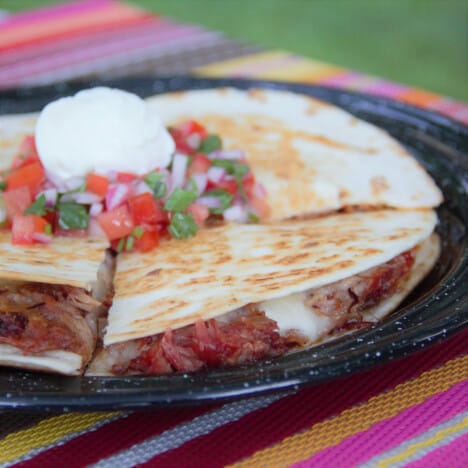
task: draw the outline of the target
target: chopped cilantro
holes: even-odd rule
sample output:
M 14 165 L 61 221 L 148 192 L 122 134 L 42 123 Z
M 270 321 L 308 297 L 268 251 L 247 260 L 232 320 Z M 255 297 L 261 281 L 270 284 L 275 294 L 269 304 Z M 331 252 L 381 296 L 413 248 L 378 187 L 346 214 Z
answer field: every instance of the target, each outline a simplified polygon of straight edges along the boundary
M 120 253 L 123 251 L 125 244 L 125 239 L 124 237 L 120 239 L 117 245 L 116 250 L 119 254 Z
M 198 227 L 192 215 L 190 214 L 179 213 L 175 213 L 172 217 L 170 224 L 168 229 L 172 236 L 177 239 L 185 239 L 193 236 L 198 232 Z
M 222 148 L 222 142 L 219 136 L 218 135 L 210 134 L 202 141 L 198 149 L 198 151 L 203 153 L 205 154 L 209 154 L 213 152 Z
M 126 251 L 130 251 L 133 250 L 134 245 L 135 241 L 135 239 L 132 235 L 128 236 L 126 241 L 125 248 Z
M 167 188 L 166 183 L 162 180 L 165 178 L 165 174 L 158 172 L 151 172 L 144 179 L 146 183 L 151 189 L 155 198 L 161 198 L 165 196 L 167 192 Z
M 202 195 L 205 197 L 215 197 L 220 201 L 220 206 L 215 208 L 210 208 L 209 211 L 214 214 L 222 214 L 225 210 L 231 206 L 233 198 L 233 195 L 226 191 L 222 189 L 215 189 L 206 192 Z
M 143 236 L 144 232 L 144 228 L 141 226 L 136 226 L 133 231 L 131 235 L 138 239 L 139 239 Z
M 24 214 L 34 214 L 39 216 L 43 216 L 47 213 L 46 206 L 46 198 L 44 194 L 41 194 L 24 212 Z
M 59 226 L 63 229 L 69 230 L 72 229 L 85 229 L 88 227 L 89 219 L 89 215 L 86 209 L 83 205 L 78 204 L 74 202 L 59 202 L 57 207 L 59 216 Z
M 259 217 L 255 214 L 251 212 L 249 212 L 248 215 L 248 220 L 252 223 L 258 223 L 259 221 Z
M 4 191 L 7 187 L 7 182 L 5 181 L 0 181 L 0 191 Z
M 196 200 L 197 194 L 192 191 L 176 188 L 167 200 L 164 206 L 164 210 L 178 213 L 182 212 L 192 203 Z

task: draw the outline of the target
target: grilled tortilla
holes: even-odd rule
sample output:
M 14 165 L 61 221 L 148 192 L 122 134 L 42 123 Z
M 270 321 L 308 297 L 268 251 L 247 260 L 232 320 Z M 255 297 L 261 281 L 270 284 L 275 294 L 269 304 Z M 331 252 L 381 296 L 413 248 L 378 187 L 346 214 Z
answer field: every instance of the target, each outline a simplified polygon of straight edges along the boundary
M 183 243 L 170 240 L 162 244 L 158 250 L 145 254 L 120 255 L 114 281 L 115 294 L 109 314 L 103 349 L 91 365 L 90 372 L 95 374 L 139 372 L 152 373 L 194 370 L 214 362 L 220 365 L 238 363 L 283 353 L 291 347 L 313 343 L 348 323 L 363 323 L 363 315 L 379 309 L 379 317 L 396 307 L 433 265 L 438 255 L 437 238 L 430 237 L 436 223 L 436 214 L 430 210 L 404 211 L 382 210 L 373 212 L 343 214 L 304 221 L 291 220 L 267 225 L 225 225 L 207 229 Z M 200 342 L 214 336 L 232 337 L 221 345 L 210 342 L 200 349 Z M 220 359 L 214 354 L 204 360 L 207 350 L 218 347 Z M 225 359 L 228 348 L 235 351 Z M 247 337 L 247 342 L 237 342 Z
M 181 92 L 151 97 L 149 101 L 168 126 L 190 119 L 195 119 L 203 124 L 210 132 L 221 135 L 227 149 L 244 150 L 254 176 L 265 187 L 270 208 L 270 219 L 280 219 L 314 213 L 327 212 L 348 207 L 390 207 L 407 209 L 436 207 L 442 200 L 441 192 L 417 161 L 400 145 L 385 132 L 372 125 L 357 119 L 343 110 L 306 96 L 283 91 L 253 89 L 244 91 L 228 88 Z

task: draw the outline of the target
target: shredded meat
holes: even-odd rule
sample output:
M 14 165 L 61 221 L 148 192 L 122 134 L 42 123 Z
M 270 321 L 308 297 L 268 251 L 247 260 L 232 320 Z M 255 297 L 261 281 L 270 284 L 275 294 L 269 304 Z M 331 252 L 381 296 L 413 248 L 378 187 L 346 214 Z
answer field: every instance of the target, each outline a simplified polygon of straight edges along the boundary
M 117 344 L 101 349 L 93 363 L 93 372 L 111 372 L 116 375 L 131 374 L 162 374 L 174 372 L 190 372 L 205 368 L 238 365 L 284 354 L 290 350 L 309 344 L 306 337 L 293 330 L 281 336 L 276 322 L 270 319 L 254 305 L 249 305 L 223 319 L 201 320 L 190 326 L 143 338 Z M 311 290 L 306 297 L 306 304 L 314 314 L 321 314 L 330 318 L 335 330 L 351 330 L 368 326 L 369 322 L 363 322 L 361 312 L 375 305 L 395 292 L 406 278 L 414 263 L 413 253 L 409 250 L 386 263 L 356 275 L 323 287 Z
M 95 300 L 83 289 L 67 286 L 40 284 L 42 283 L 20 284 L 7 283 L 0 286 L 0 344 L 6 344 L 14 346 L 28 353 L 39 353 L 52 350 L 64 350 L 74 352 L 81 355 L 85 363 L 91 358 L 96 342 L 96 331 L 94 315 L 97 311 L 100 303 Z
M 406 278 L 414 263 L 414 256 L 410 250 L 379 266 L 370 269 L 364 272 L 334 283 L 313 290 L 307 295 L 306 306 L 317 314 L 333 318 L 333 322 L 337 327 L 348 321 L 360 318 L 360 313 L 374 306 L 398 290 L 398 286 Z

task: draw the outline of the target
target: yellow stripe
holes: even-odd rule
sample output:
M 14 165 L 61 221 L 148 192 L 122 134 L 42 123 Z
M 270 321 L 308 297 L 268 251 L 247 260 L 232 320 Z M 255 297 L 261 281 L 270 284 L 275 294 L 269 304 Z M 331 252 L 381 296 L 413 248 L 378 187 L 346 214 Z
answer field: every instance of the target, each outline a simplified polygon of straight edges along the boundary
M 447 362 L 444 366 L 424 373 L 417 378 L 399 385 L 390 391 L 374 397 L 364 404 L 345 410 L 339 415 L 316 424 L 306 431 L 289 437 L 272 447 L 256 452 L 255 454 L 234 466 L 241 467 L 282 467 L 308 458 L 315 453 L 327 447 L 337 444 L 353 434 L 367 430 L 376 423 L 388 418 L 393 417 L 403 410 L 423 402 L 432 395 L 448 390 L 455 384 L 462 381 L 467 377 L 468 361 L 468 356 L 463 356 Z
M 407 450 L 399 454 L 387 459 L 380 461 L 377 466 L 383 468 L 391 467 L 395 463 L 403 461 L 409 457 L 413 455 L 418 451 L 425 448 L 429 447 L 439 442 L 445 438 L 451 435 L 460 431 L 468 426 L 468 416 L 462 422 L 455 426 L 445 429 L 439 431 L 432 437 L 426 440 L 410 445 Z
M 58 441 L 67 436 L 87 429 L 99 422 L 124 413 L 114 412 L 109 413 L 78 413 L 66 414 L 52 417 L 42 420 L 36 425 L 30 428 L 9 434 L 0 443 L 0 463 L 11 462 L 35 449 L 50 445 Z
M 244 57 L 232 59 L 196 68 L 194 72 L 202 76 L 216 77 L 223 76 L 247 76 L 265 79 L 269 79 L 289 81 L 313 81 L 322 79 L 334 75 L 344 69 L 325 63 L 293 55 L 289 53 L 281 51 L 269 51 L 267 52 L 255 53 Z

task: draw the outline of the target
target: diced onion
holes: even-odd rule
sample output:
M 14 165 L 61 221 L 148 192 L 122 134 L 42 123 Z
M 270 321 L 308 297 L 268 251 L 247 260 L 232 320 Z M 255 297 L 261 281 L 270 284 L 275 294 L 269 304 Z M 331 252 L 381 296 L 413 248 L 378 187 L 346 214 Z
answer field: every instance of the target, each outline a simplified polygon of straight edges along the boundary
M 266 190 L 262 184 L 258 182 L 256 182 L 253 189 L 253 193 L 255 197 L 261 198 L 265 198 L 266 196 Z
M 197 187 L 197 191 L 198 195 L 201 195 L 205 190 L 207 185 L 208 179 L 207 175 L 205 174 L 195 174 L 191 177 L 195 183 Z
M 187 136 L 186 141 L 191 148 L 196 149 L 200 146 L 201 140 L 201 138 L 199 134 L 197 133 L 192 133 L 188 138 Z
M 134 194 L 137 195 L 144 193 L 153 193 L 153 192 L 149 186 L 143 181 L 139 181 L 135 188 Z
M 172 167 L 172 189 L 181 188 L 184 184 L 186 175 L 186 171 L 188 162 L 188 157 L 182 154 L 176 153 L 173 160 Z
M 106 237 L 105 233 L 102 229 L 98 221 L 94 218 L 90 218 L 88 226 L 88 235 L 92 237 Z
M 103 210 L 103 204 L 101 203 L 93 203 L 90 208 L 89 214 L 91 215 L 89 216 L 95 217 L 99 215 Z
M 51 207 L 55 206 L 57 199 L 58 193 L 57 189 L 53 188 L 49 188 L 37 194 L 36 199 L 40 197 L 42 195 L 44 195 L 46 202 L 46 207 Z
M 110 183 L 118 182 L 117 181 L 117 171 L 112 170 L 107 172 L 107 177 Z
M 210 167 L 208 170 L 207 174 L 208 180 L 214 183 L 218 183 L 225 177 L 226 173 L 225 169 L 224 169 L 220 167 Z
M 221 205 L 219 198 L 211 196 L 203 196 L 205 197 L 200 197 L 196 202 L 204 205 L 209 208 L 219 208 Z
M 227 159 L 225 160 L 234 159 L 244 159 L 245 157 L 245 152 L 240 150 L 218 150 L 209 154 L 208 157 L 211 159 Z
M 128 186 L 124 184 L 112 184 L 109 188 L 105 198 L 105 202 L 107 210 L 111 210 L 117 207 L 125 201 L 129 195 L 130 190 Z
M 93 193 L 87 192 L 75 192 L 73 193 L 68 193 L 62 196 L 61 199 L 62 202 L 75 202 L 79 204 L 87 205 L 91 205 L 91 204 L 100 202 L 101 198 L 97 195 Z
M 32 239 L 37 242 L 44 243 L 50 243 L 52 240 L 52 236 L 47 234 L 43 233 L 34 232 L 32 235 Z
M 248 217 L 247 213 L 244 207 L 243 207 L 239 205 L 235 205 L 228 208 L 223 212 L 223 216 L 225 220 L 230 221 L 241 223 L 245 223 L 247 221 Z
M 75 190 L 81 187 L 85 184 L 85 179 L 82 177 L 73 177 L 64 181 L 63 184 L 67 190 L 68 191 L 69 191 Z

